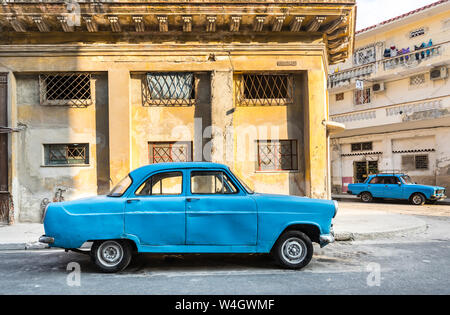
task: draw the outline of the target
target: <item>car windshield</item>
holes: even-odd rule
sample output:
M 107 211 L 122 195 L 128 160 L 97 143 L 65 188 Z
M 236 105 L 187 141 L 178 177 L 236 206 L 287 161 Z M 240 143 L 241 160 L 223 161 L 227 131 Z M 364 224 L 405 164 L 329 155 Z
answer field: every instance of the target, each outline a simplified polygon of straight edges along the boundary
M 132 183 L 132 180 L 130 176 L 128 175 L 120 181 L 110 192 L 108 195 L 110 197 L 121 197 Z
M 402 179 L 405 184 L 415 184 L 415 183 L 409 176 L 405 175 L 406 176 L 401 176 Z
M 254 191 L 242 180 L 237 175 L 233 173 L 233 174 L 240 183 L 249 194 L 254 194 Z

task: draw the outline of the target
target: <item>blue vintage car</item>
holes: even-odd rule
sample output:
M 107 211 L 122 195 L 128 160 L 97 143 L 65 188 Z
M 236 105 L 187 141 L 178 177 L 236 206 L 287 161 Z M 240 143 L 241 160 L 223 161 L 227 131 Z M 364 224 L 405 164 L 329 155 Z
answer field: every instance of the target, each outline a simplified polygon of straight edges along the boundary
M 299 197 L 261 194 L 255 193 L 233 174 L 228 167 L 220 164 L 191 162 L 187 163 L 167 163 L 148 165 L 133 171 L 120 182 L 108 195 L 67 202 L 52 203 L 47 206 L 44 221 L 45 233 L 39 241 L 55 247 L 77 251 L 86 242 L 93 242 L 89 254 L 98 267 L 105 272 L 117 272 L 127 267 L 134 252 L 145 253 L 272 253 L 282 267 L 300 269 L 309 263 L 313 254 L 312 242 L 319 243 L 322 247 L 335 241 L 331 222 L 338 212 L 337 202 Z
M 445 188 L 436 186 L 429 186 L 416 184 L 407 174 L 378 174 L 369 176 L 364 183 L 356 184 L 350 184 L 348 187 L 348 193 L 360 197 L 363 202 L 372 202 L 374 198 L 398 199 L 403 200 L 409 200 L 414 205 L 423 205 L 427 201 L 432 202 L 433 203 L 446 198 L 445 193 Z

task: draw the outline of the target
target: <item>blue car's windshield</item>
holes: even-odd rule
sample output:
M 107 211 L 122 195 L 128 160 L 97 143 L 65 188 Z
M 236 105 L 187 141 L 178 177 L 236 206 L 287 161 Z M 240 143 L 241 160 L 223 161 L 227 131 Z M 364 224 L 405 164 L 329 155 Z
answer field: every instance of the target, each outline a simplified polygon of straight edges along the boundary
M 112 189 L 108 195 L 110 197 L 121 197 L 132 183 L 131 177 L 128 175 L 123 179 Z
M 242 179 L 237 176 L 237 175 L 233 173 L 233 174 L 240 183 L 249 194 L 254 194 L 254 191 L 250 188 L 249 187 L 245 182 L 241 180 Z
M 410 184 L 412 185 L 416 183 L 408 176 L 406 175 L 400 177 L 402 178 L 402 179 L 405 184 Z

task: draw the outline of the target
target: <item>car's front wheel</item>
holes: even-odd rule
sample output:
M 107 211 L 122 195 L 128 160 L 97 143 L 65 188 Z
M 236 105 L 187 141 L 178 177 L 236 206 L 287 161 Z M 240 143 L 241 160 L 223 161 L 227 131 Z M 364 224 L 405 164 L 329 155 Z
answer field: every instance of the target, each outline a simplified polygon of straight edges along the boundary
M 132 248 L 128 241 L 122 240 L 108 240 L 104 241 L 95 241 L 91 249 L 91 255 L 92 259 L 99 269 L 104 272 L 111 273 L 118 272 L 124 270 L 128 266 L 131 261 L 132 255 Z
M 312 258 L 313 254 L 313 246 L 311 241 L 309 237 L 305 234 L 299 231 L 288 231 L 283 234 L 279 239 L 274 247 L 273 254 L 275 258 L 279 265 L 285 268 L 298 270 L 303 268 L 308 265 Z
M 425 204 L 426 200 L 426 199 L 423 195 L 419 193 L 416 193 L 411 196 L 410 200 L 413 205 L 420 206 Z

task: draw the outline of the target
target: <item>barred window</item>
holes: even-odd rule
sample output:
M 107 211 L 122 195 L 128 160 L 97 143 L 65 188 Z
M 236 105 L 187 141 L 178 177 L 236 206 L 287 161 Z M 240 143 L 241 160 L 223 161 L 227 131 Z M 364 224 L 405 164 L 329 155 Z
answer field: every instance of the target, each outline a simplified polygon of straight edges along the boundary
M 421 28 L 410 32 L 410 38 L 413 38 L 421 36 L 425 34 L 425 28 Z
M 376 60 L 376 47 L 374 46 L 370 46 L 357 50 L 354 55 L 354 65 L 357 66 L 366 64 L 377 61 Z
M 89 144 L 44 144 L 44 151 L 45 165 L 82 165 L 89 164 Z
M 335 95 L 336 101 L 343 101 L 344 99 L 344 93 L 338 93 Z
M 196 81 L 193 73 L 148 73 L 143 81 L 142 89 L 143 99 L 143 106 L 189 106 L 195 104 L 196 94 L 195 83 Z
M 188 162 L 192 161 L 192 142 L 149 142 L 149 160 L 150 164 L 168 162 Z
M 372 151 L 373 149 L 373 143 L 371 142 L 365 142 L 363 143 L 352 143 L 351 146 L 352 152 L 361 151 Z
M 410 77 L 410 85 L 413 86 L 418 86 L 425 83 L 425 74 L 418 74 L 420 75 L 415 75 Z
M 415 156 L 415 168 L 418 170 L 425 170 L 429 169 L 429 164 L 428 155 L 419 155 Z
M 402 158 L 402 167 L 405 171 L 418 170 L 428 170 L 429 168 L 429 156 L 427 155 L 403 155 Z
M 236 98 L 238 106 L 279 106 L 293 103 L 293 93 L 294 89 L 293 76 L 289 74 L 244 74 L 238 76 L 235 81 L 236 89 Z
M 275 171 L 298 170 L 297 140 L 282 140 L 278 141 L 272 140 L 257 140 L 257 171 Z
M 39 74 L 40 94 L 40 105 L 64 105 L 74 107 L 85 107 L 92 104 L 91 78 L 91 74 L 87 73 L 59 73 L 55 74 Z
M 360 90 L 356 90 L 354 94 L 354 101 L 355 105 L 358 105 L 367 104 L 371 102 L 371 93 L 370 88 L 365 88 L 367 89 Z

